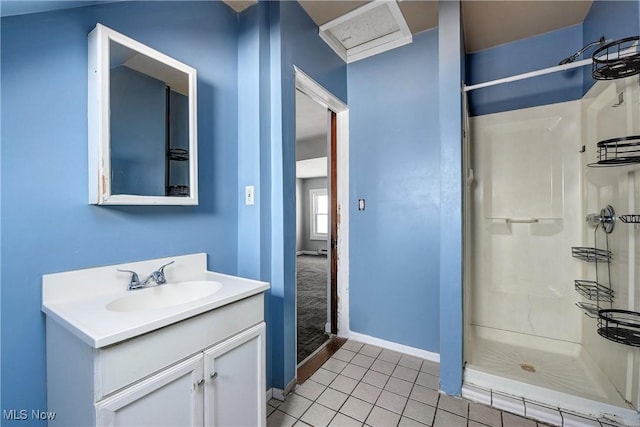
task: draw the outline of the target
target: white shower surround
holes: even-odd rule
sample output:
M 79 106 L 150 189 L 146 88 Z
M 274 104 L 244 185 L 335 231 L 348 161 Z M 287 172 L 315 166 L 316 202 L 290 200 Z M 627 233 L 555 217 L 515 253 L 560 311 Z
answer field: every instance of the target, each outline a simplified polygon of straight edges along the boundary
M 471 245 L 466 296 L 465 356 L 467 361 L 463 394 L 486 401 L 486 395 L 474 393 L 472 384 L 517 398 L 511 412 L 526 412 L 526 402 L 540 402 L 555 408 L 639 426 L 640 349 L 611 342 L 597 335 L 596 321 L 584 315 L 574 304 L 582 299 L 573 288 L 573 279 L 595 279 L 593 265 L 571 258 L 571 246 L 593 246 L 593 229 L 584 222 L 585 214 L 598 212 L 609 203 L 621 214 L 640 212 L 640 166 L 608 168 L 586 168 L 587 164 L 595 161 L 596 143 L 604 139 L 640 134 L 640 109 L 637 76 L 611 82 L 598 82 L 582 100 L 493 114 L 470 119 L 472 143 L 471 163 L 476 180 L 472 188 Z M 634 226 L 617 222 L 609 241 L 613 255 L 611 285 L 616 295 L 614 308 L 640 310 L 640 275 L 635 275 L 640 262 L 640 235 Z M 541 416 L 546 422 L 571 425 L 570 413 Z M 520 367 L 525 362 L 538 370 L 530 374 Z M 624 93 L 624 103 L 616 107 L 620 92 Z M 599 233 L 599 243 L 605 234 Z
M 473 203 L 472 252 L 480 261 L 473 264 L 470 324 L 574 342 L 580 342 L 580 313 L 574 306 L 573 280 L 579 276 L 581 264 L 570 257 L 571 247 L 581 240 L 583 217 L 580 206 L 580 159 L 577 154 L 580 149 L 580 114 L 580 101 L 564 103 L 475 117 L 471 121 L 471 134 L 474 139 L 473 168 L 476 179 Z

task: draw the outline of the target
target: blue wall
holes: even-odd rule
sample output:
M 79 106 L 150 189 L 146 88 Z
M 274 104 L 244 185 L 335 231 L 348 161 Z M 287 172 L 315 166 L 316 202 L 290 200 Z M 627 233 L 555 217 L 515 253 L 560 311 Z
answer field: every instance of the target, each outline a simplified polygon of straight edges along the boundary
M 462 245 L 463 239 L 462 226 L 463 218 L 462 193 L 463 177 L 462 164 L 462 100 L 460 91 L 465 77 L 465 59 L 462 35 L 461 2 L 446 1 L 440 3 L 439 12 L 440 33 L 439 38 L 439 91 L 440 151 L 441 151 L 440 166 L 440 269 L 439 283 L 440 289 L 440 390 L 451 395 L 461 395 L 463 364 L 463 316 Z
M 296 1 L 281 2 L 268 2 L 270 11 L 270 114 L 271 131 L 269 145 L 271 161 L 270 180 L 271 256 L 270 263 L 271 285 L 270 339 L 272 351 L 272 386 L 283 389 L 295 377 L 296 365 L 295 342 L 295 274 L 296 217 L 295 202 L 295 83 L 294 64 L 330 92 L 347 103 L 347 67 L 337 55 L 319 38 L 316 25 Z
M 639 11 L 640 5 L 639 1 L 595 0 L 592 5 L 583 23 L 467 55 L 467 85 L 471 85 L 555 66 L 563 59 L 570 56 L 587 44 L 598 40 L 602 35 L 609 41 L 639 34 Z M 469 96 L 470 114 L 474 116 L 556 103 L 580 99 L 595 82 L 591 76 L 591 66 L 584 67 L 471 91 Z M 586 51 L 578 60 L 590 58 L 595 48 Z
M 583 47 L 582 24 L 506 44 L 467 55 L 467 84 L 471 85 L 559 65 L 559 61 Z M 578 99 L 582 97 L 582 71 L 575 69 L 523 80 L 475 90 L 469 93 L 470 114 L 474 116 L 555 103 Z
M 208 252 L 210 269 L 235 274 L 237 267 L 237 15 L 221 2 L 128 2 L 3 18 L 1 24 L 2 47 L 1 56 L 2 184 L 1 265 L 2 367 L 2 409 L 46 409 L 45 379 L 44 316 L 40 313 L 42 274 L 108 264 L 199 252 Z M 100 207 L 87 204 L 87 35 L 98 21 L 198 69 L 198 121 L 200 205 L 196 207 Z
M 238 68 L 238 192 L 240 196 L 238 200 L 238 275 L 259 279 L 271 282 L 271 216 L 270 212 L 271 200 L 271 151 L 270 66 L 271 56 L 270 33 L 271 29 L 269 3 L 261 2 L 239 15 Z M 273 291 L 269 290 L 265 299 L 265 317 L 267 321 L 266 363 L 267 369 L 267 387 L 272 385 L 272 358 L 271 302 Z M 244 193 L 246 185 L 253 185 L 255 189 L 255 204 L 247 206 L 244 199 Z
M 350 160 L 350 279 L 350 327 L 352 331 L 432 352 L 439 353 L 440 161 L 438 97 L 438 29 L 415 35 L 413 43 L 348 65 L 348 87 L 350 114 L 349 156 Z M 366 210 L 357 211 L 357 201 L 360 197 L 366 199 Z
M 261 158 L 260 154 L 261 134 L 261 97 L 255 94 L 260 94 L 261 84 L 260 77 L 263 70 L 260 61 L 260 50 L 268 46 L 268 39 L 261 38 L 261 27 L 268 27 L 268 17 L 263 17 L 266 5 L 261 4 L 248 9 L 239 16 L 238 65 L 238 194 L 244 195 L 245 187 L 252 184 L 255 188 L 255 204 L 247 206 L 243 197 L 238 197 L 238 274 L 255 279 L 261 279 L 261 236 L 263 232 L 260 222 L 261 205 L 264 198 L 261 184 Z
M 150 76 L 124 66 L 111 68 L 110 79 L 110 149 L 112 194 L 123 194 L 165 196 L 166 125 L 166 83 Z

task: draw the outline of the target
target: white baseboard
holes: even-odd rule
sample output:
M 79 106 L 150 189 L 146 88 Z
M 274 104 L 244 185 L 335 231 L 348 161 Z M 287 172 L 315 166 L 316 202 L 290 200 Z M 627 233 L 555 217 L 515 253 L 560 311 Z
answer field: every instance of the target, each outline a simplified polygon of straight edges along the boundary
M 285 398 L 283 390 L 273 387 L 268 391 L 268 394 L 270 390 L 271 394 L 271 398 L 277 399 L 278 400 L 283 401 L 286 399 Z
M 296 255 L 315 255 L 317 256 L 323 254 L 321 255 L 325 255 L 327 254 L 327 250 L 326 249 L 323 251 L 300 251 L 296 252 Z
M 295 376 L 286 387 L 284 391 L 275 387 L 273 387 L 269 390 L 271 390 L 272 398 L 282 401 L 285 401 L 287 396 L 293 391 L 295 387 L 297 382 L 297 378 Z
M 383 348 L 417 357 L 439 363 L 440 361 L 440 354 L 408 346 L 377 338 L 367 335 L 351 331 L 349 331 L 346 338 L 366 344 L 374 345 Z
M 266 402 L 267 402 L 273 398 L 273 388 L 269 388 L 266 392 Z
M 285 389 L 284 392 L 285 397 L 289 395 L 295 388 L 297 383 L 297 376 L 296 375 L 290 382 Z

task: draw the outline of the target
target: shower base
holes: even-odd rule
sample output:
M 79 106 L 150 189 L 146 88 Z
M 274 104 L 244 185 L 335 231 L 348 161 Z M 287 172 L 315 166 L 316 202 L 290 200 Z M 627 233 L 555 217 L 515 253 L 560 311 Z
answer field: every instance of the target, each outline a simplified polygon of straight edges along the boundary
M 640 425 L 640 415 L 619 393 L 579 344 L 508 332 L 471 325 L 467 342 L 467 360 L 464 376 L 463 396 L 512 412 L 537 418 L 556 425 L 563 425 L 563 419 L 569 419 L 576 413 L 594 419 L 606 419 L 632 426 Z

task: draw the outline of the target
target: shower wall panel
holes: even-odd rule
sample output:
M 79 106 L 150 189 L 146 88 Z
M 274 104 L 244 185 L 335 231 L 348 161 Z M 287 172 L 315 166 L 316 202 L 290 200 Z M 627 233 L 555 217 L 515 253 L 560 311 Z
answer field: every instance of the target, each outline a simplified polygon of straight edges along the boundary
M 607 205 L 613 205 L 617 215 L 640 213 L 640 166 L 596 167 L 586 166 L 597 161 L 597 142 L 609 139 L 640 134 L 640 100 L 637 76 L 621 80 L 597 82 L 583 99 L 583 130 L 585 150 L 582 161 L 584 178 L 585 213 L 597 213 Z M 640 408 L 640 349 L 609 341 L 598 335 L 596 320 L 583 315 L 583 327 L 582 340 L 583 346 L 625 399 L 631 402 L 636 408 Z M 640 230 L 639 225 L 625 224 L 617 220 L 608 241 L 612 254 L 610 286 L 614 293 L 614 301 L 610 304 L 601 304 L 601 308 L 614 308 L 640 311 Z M 599 248 L 605 243 L 604 233 L 600 232 L 594 236 L 594 228 L 585 225 L 582 243 L 593 246 L 594 238 L 598 239 Z M 583 275 L 595 281 L 595 272 L 592 264 L 584 267 Z
M 475 177 L 473 188 L 473 265 L 470 292 L 470 322 L 475 325 L 572 342 L 579 342 L 581 338 L 581 313 L 575 308 L 576 295 L 573 289 L 573 281 L 580 272 L 581 265 L 570 256 L 572 246 L 580 240 L 583 221 L 580 196 L 581 109 L 579 100 L 471 118 L 472 152 L 472 166 Z

